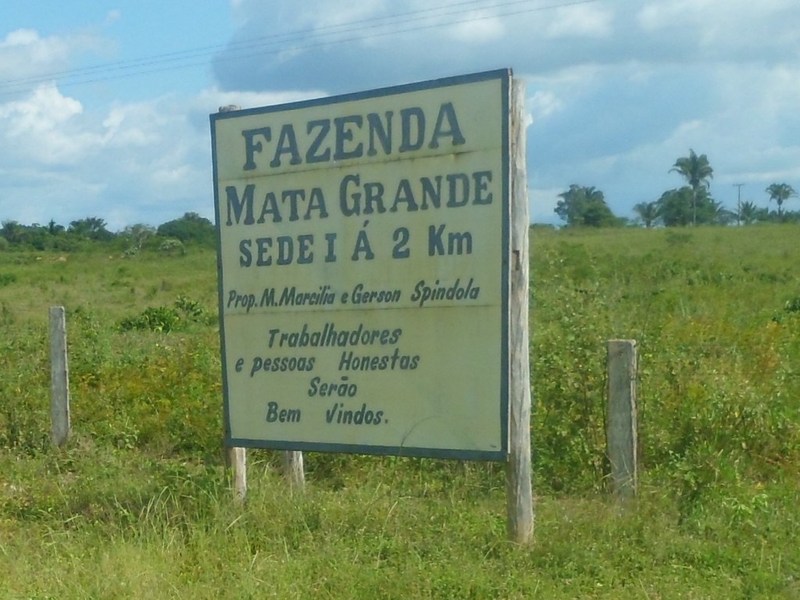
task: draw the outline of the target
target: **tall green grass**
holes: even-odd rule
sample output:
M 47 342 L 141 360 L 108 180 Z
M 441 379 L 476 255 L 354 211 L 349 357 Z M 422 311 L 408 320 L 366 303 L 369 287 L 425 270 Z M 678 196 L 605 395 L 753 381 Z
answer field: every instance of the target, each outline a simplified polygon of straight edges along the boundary
M 248 500 L 243 507 L 234 501 L 221 453 L 221 394 L 213 253 L 200 251 L 169 257 L 142 254 L 126 259 L 98 253 L 59 255 L 0 252 L 0 598 L 577 598 L 791 598 L 800 596 L 800 475 L 800 247 L 797 226 L 671 230 L 536 231 L 532 237 L 531 350 L 534 408 L 532 427 L 537 516 L 534 545 L 521 549 L 506 543 L 503 465 L 308 453 L 306 493 L 291 493 L 279 477 L 277 452 L 251 451 Z M 605 341 L 629 337 L 639 342 L 641 488 L 636 504 L 621 509 L 607 495 L 605 445 Z M 74 436 L 63 451 L 49 446 L 49 383 L 47 307 L 66 305 Z

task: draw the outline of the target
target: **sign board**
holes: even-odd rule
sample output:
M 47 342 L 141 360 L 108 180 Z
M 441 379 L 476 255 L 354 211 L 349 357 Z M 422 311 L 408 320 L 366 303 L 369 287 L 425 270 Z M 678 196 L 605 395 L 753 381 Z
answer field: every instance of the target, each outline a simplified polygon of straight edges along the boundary
M 509 157 L 509 71 L 504 70 L 282 105 L 217 113 L 211 116 L 216 221 L 219 238 L 218 268 L 226 441 L 229 446 L 502 460 L 508 451 Z

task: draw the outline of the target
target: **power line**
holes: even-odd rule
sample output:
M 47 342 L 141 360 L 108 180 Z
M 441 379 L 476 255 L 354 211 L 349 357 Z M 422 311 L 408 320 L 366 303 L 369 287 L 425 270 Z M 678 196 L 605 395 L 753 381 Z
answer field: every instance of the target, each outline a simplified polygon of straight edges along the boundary
M 2 81 L 0 85 L 9 86 L 29 84 L 83 75 L 94 75 L 98 73 L 138 69 L 142 67 L 159 66 L 156 70 L 167 70 L 159 67 L 166 63 L 189 60 L 214 54 L 226 48 L 235 51 L 256 48 L 299 40 L 308 35 L 312 35 L 318 38 L 330 37 L 337 34 L 354 32 L 356 26 L 369 25 L 386 27 L 398 23 L 409 22 L 439 16 L 450 16 L 454 8 L 474 7 L 488 9 L 525 3 L 531 0 L 517 0 L 481 5 L 480 0 L 471 0 L 445 5 L 440 7 L 365 19 L 314 29 L 307 29 L 275 34 L 231 43 L 208 46 L 132 59 L 48 73 L 43 75 Z M 176 66 L 175 68 L 198 65 L 202 62 Z M 149 68 L 140 72 L 150 72 Z M 439 24 L 444 27 L 450 23 Z M 252 54 L 240 55 L 246 57 Z
M 52 72 L 42 75 L 0 81 L 0 97 L 21 92 L 33 85 L 54 80 L 64 86 L 82 85 L 154 73 L 191 68 L 208 64 L 207 58 L 227 49 L 231 54 L 217 60 L 234 61 L 261 55 L 272 55 L 282 52 L 308 50 L 332 44 L 342 44 L 356 41 L 450 26 L 598 2 L 600 0 L 576 0 L 529 7 L 531 0 L 509 0 L 489 2 L 478 0 L 464 0 L 437 7 L 367 18 L 319 28 L 298 30 L 223 44 L 213 45 L 72 69 Z M 490 15 L 478 14 L 457 18 L 466 11 L 484 11 L 496 9 L 500 11 Z M 446 19 L 442 21 L 424 23 L 434 19 Z

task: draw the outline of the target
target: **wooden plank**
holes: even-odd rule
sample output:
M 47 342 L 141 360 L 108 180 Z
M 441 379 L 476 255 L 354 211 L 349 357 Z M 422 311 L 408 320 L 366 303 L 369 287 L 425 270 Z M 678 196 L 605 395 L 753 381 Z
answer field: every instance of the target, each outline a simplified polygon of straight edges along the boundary
M 525 87 L 523 82 L 512 81 L 510 112 L 511 158 L 511 246 L 512 250 L 510 280 L 510 378 L 509 458 L 507 466 L 507 526 L 509 539 L 519 544 L 527 544 L 533 540 L 534 514 L 532 490 L 530 425 L 531 413 L 531 391 L 530 384 L 528 299 L 529 295 L 529 212 L 527 191 Z

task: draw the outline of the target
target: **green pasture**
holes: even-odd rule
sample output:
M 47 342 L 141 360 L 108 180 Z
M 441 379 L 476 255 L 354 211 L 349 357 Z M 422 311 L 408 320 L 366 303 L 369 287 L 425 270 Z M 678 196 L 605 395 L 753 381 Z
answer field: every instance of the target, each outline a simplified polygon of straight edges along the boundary
M 0 251 L 0 598 L 440 598 L 444 599 L 601 598 L 800 598 L 800 235 L 798 225 L 578 231 L 532 228 L 531 342 L 533 470 L 536 518 L 534 543 L 525 548 L 506 542 L 504 469 L 500 464 L 307 453 L 305 492 L 290 491 L 279 476 L 280 453 L 249 452 L 249 494 L 245 505 L 235 503 L 221 448 L 221 392 L 216 300 L 216 260 L 213 251 L 189 247 L 183 255 L 166 255 L 154 249 L 125 257 L 102 246 L 68 253 Z M 621 508 L 608 494 L 604 428 L 606 340 L 624 337 L 638 341 L 641 480 L 637 501 Z M 66 449 L 49 447 L 48 307 L 66 307 L 73 433 Z

